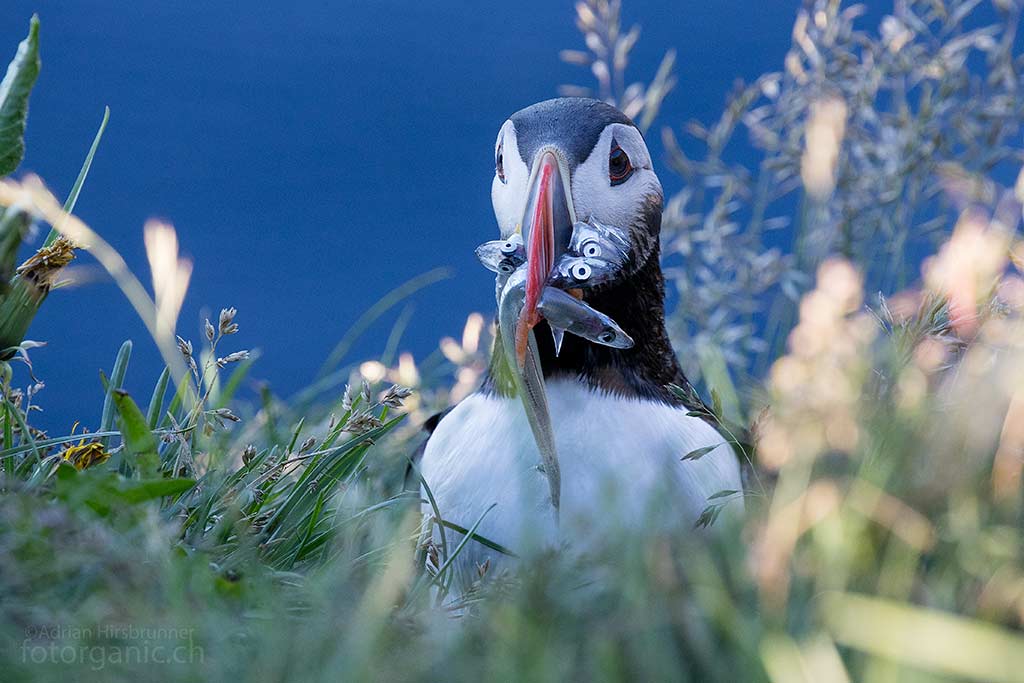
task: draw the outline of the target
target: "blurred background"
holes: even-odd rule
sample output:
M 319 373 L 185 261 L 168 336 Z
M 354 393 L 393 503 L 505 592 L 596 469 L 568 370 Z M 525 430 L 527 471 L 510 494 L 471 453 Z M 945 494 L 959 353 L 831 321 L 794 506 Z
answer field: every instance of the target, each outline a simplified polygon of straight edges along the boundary
M 47 633 L 43 625 L 180 624 L 206 649 L 205 670 L 162 668 L 165 680 L 480 680 L 648 680 L 812 682 L 1021 681 L 1024 668 L 1024 149 L 1023 0 L 915 0 L 657 3 L 613 0 L 407 7 L 404 3 L 316 4 L 299 0 L 275 8 L 205 4 L 200 12 L 145 0 L 135 3 L 9 0 L 0 37 L 12 55 L 34 11 L 40 14 L 43 73 L 32 95 L 23 173 L 38 173 L 61 198 L 66 196 L 108 104 L 113 115 L 76 212 L 122 252 L 143 281 L 155 271 L 166 302 L 180 282 L 175 239 L 196 268 L 177 330 L 207 354 L 259 349 L 257 363 L 192 376 L 198 401 L 166 406 L 157 371 L 183 362 L 168 334 L 158 333 L 163 359 L 121 293 L 83 251 L 72 270 L 80 286 L 52 291 L 27 336 L 50 343 L 30 352 L 46 389 L 36 397 L 24 365 L 4 388 L 7 415 L 0 478 L 0 638 L 4 680 L 50 680 L 70 673 L 63 656 L 42 668 L 25 646 L 118 645 L 122 639 Z M 420 517 L 421 495 L 402 488 L 422 420 L 473 390 L 486 368 L 486 320 L 493 308 L 493 277 L 474 261 L 473 247 L 496 234 L 489 199 L 494 135 L 508 114 L 577 83 L 602 97 L 640 115 L 666 191 L 661 240 L 669 330 L 680 361 L 751 468 L 744 490 L 713 493 L 697 520 L 656 517 L 641 532 L 602 535 L 593 552 L 523 557 L 522 573 L 478 567 L 481 581 L 463 597 L 449 592 L 457 547 L 411 541 L 423 520 L 458 531 L 438 508 Z M 125 336 L 114 381 L 131 355 L 126 387 L 143 404 L 157 384 L 149 415 L 99 383 Z M 235 306 L 240 333 L 216 348 L 202 339 L 201 322 Z M 373 303 L 392 289 L 442 268 L 451 273 L 390 308 Z M 313 382 L 368 311 L 383 309 L 325 381 Z M 143 225 L 150 216 L 173 222 L 178 231 L 149 227 L 152 269 L 143 250 Z M 109 437 L 70 435 L 75 419 L 94 430 L 102 406 Z M 14 293 L 48 282 L 22 273 L 1 300 L 18 307 Z M 742 529 L 718 513 L 742 498 Z M 721 528 L 721 544 L 690 532 L 693 525 Z M 245 376 L 245 397 L 233 399 L 233 379 Z
M 493 309 L 493 278 L 473 257 L 473 247 L 496 234 L 489 196 L 494 136 L 508 114 L 556 94 L 556 84 L 592 81 L 588 71 L 559 61 L 560 49 L 584 49 L 571 3 L 539 0 L 491 3 L 319 2 L 260 3 L 240 12 L 235 2 L 169 3 L 152 0 L 8 0 L 0 40 L 12 53 L 34 11 L 41 19 L 43 69 L 31 102 L 23 171 L 38 173 L 61 198 L 69 191 L 107 104 L 112 117 L 76 212 L 120 251 L 136 273 L 148 273 L 142 238 L 143 221 L 156 215 L 175 224 L 183 253 L 196 261 L 178 332 L 198 341 L 201 319 L 229 305 L 239 308 L 239 348 L 258 348 L 262 354 L 251 374 L 285 397 L 307 385 L 346 329 L 384 293 L 418 274 L 447 265 L 453 276 L 414 295 L 414 314 L 399 346 L 419 360 L 436 350 L 441 336 L 458 336 L 468 313 Z M 651 80 L 667 48 L 676 48 L 679 85 L 668 96 L 648 139 L 668 194 L 679 189 L 681 179 L 666 169 L 659 127 L 717 118 L 736 78 L 751 81 L 767 68 L 779 68 L 789 47 L 796 0 L 764 0 L 753 10 L 745 0 L 662 2 L 635 0 L 624 9 L 623 25 L 642 23 L 642 37 L 630 57 L 630 80 Z M 139 397 L 148 394 L 163 365 L 149 337 L 115 285 L 97 268 L 77 271 L 84 284 L 53 292 L 27 336 L 49 343 L 32 354 L 36 375 L 50 387 L 35 399 L 45 410 L 34 419 L 40 428 L 66 430 L 74 420 L 95 424 L 103 395 L 97 371 L 109 368 L 119 345 L 128 333 L 136 344 L 126 387 Z M 375 357 L 394 319 L 392 314 L 362 337 L 345 360 Z M 76 265 L 95 263 L 83 252 Z

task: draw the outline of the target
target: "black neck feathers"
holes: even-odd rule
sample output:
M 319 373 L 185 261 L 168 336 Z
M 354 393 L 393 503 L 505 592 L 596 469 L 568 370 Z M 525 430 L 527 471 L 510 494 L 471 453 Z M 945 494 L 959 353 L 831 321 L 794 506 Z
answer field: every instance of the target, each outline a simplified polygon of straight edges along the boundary
M 599 345 L 566 333 L 559 356 L 555 356 L 553 339 L 547 323 L 542 321 L 534 329 L 545 378 L 569 377 L 585 383 L 596 389 L 620 396 L 653 400 L 672 405 L 684 405 L 667 387 L 672 383 L 684 388 L 689 386 L 676 358 L 664 324 L 664 280 L 659 263 L 660 250 L 656 240 L 645 263 L 617 281 L 585 292 L 584 297 L 587 303 L 614 319 L 635 342 L 631 349 L 616 349 Z M 509 390 L 495 379 L 494 363 L 483 387 L 484 391 L 506 394 Z

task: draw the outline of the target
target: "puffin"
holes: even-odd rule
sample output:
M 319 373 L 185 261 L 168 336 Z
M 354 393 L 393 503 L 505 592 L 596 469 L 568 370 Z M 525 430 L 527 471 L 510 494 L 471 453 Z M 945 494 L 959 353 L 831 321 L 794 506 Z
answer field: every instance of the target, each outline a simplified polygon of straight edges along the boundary
M 429 421 L 419 463 L 424 534 L 450 551 L 464 540 L 457 528 L 474 532 L 452 564 L 455 580 L 465 588 L 482 575 L 532 552 L 571 547 L 582 550 L 613 533 L 634 533 L 660 526 L 705 534 L 695 526 L 711 497 L 731 491 L 729 509 L 742 511 L 741 463 L 731 443 L 683 374 L 666 329 L 660 247 L 663 191 L 642 133 L 630 118 L 608 103 L 590 98 L 556 98 L 525 107 L 502 123 L 495 142 L 491 200 L 501 239 L 521 240 L 525 247 L 525 297 L 515 334 L 529 334 L 529 353 L 519 344 L 503 345 L 499 328 L 487 374 L 479 390 Z M 558 278 L 555 265 L 570 246 L 575 223 L 617 226 L 628 243 L 628 254 L 613 276 L 591 287 L 575 288 Z M 606 345 L 573 335 L 554 335 L 538 303 L 545 286 L 552 283 L 616 322 L 632 341 L 628 348 Z M 522 392 L 526 353 L 534 360 L 560 478 L 555 488 Z M 503 351 L 503 346 L 518 347 L 519 361 Z M 546 198 L 545 210 L 538 210 L 538 197 Z M 437 512 L 450 526 L 436 523 Z

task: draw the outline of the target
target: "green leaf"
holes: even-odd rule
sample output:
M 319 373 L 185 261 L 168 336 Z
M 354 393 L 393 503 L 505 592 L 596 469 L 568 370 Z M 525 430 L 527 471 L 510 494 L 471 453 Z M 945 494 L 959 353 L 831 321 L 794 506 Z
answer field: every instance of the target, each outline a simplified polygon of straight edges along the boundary
M 13 172 L 20 164 L 25 152 L 24 134 L 27 120 L 29 96 L 38 76 L 40 68 L 39 49 L 39 21 L 37 16 L 32 16 L 28 37 L 20 43 L 13 61 L 9 65 L 5 76 L 0 84 L 0 176 L 6 176 Z
M 682 460 L 695 460 L 699 459 L 722 444 L 712 444 L 712 445 L 701 447 L 689 452 L 680 459 Z
M 713 500 L 731 496 L 739 492 L 738 490 L 721 490 L 708 497 L 708 500 Z
M 157 474 L 159 459 L 157 452 L 157 441 L 150 429 L 148 421 L 132 398 L 123 390 L 116 389 L 111 395 L 117 411 L 119 424 L 128 458 L 128 464 L 138 468 L 143 477 L 152 477 Z

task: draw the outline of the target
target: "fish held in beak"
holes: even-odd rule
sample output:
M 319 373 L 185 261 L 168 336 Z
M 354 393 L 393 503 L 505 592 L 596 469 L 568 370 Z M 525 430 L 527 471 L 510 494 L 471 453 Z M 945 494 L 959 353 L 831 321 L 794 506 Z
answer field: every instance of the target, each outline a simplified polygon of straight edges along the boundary
M 555 263 L 548 284 L 561 289 L 594 287 L 610 281 L 620 276 L 632 250 L 631 243 L 627 231 L 592 221 L 586 222 L 577 222 L 574 226 L 568 249 Z
M 509 276 L 500 294 L 498 310 L 498 326 L 502 344 L 502 351 L 512 369 L 511 373 L 521 400 L 540 455 L 542 468 L 548 480 L 552 506 L 557 511 L 560 505 L 560 470 L 539 355 L 532 331 L 527 329 L 522 362 L 519 368 L 515 368 L 513 359 L 517 357 L 517 344 L 515 336 L 526 301 L 528 270 L 526 266 L 521 266 Z
M 558 355 L 565 331 L 597 344 L 622 349 L 631 348 L 634 344 L 633 340 L 614 320 L 563 290 L 552 287 L 546 287 L 537 308 L 541 315 L 548 323 L 554 337 L 556 357 Z
M 475 254 L 482 265 L 489 270 L 498 274 L 510 275 L 521 265 L 526 262 L 526 250 L 522 238 L 519 234 L 513 234 L 508 239 L 488 241 L 475 248 Z

